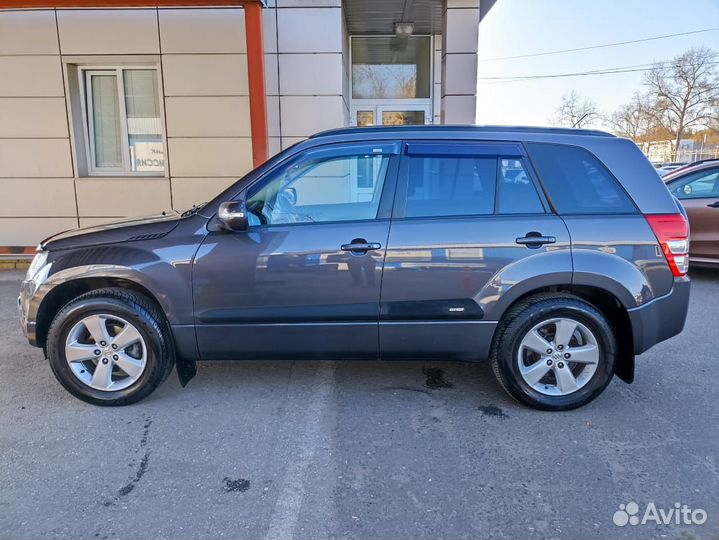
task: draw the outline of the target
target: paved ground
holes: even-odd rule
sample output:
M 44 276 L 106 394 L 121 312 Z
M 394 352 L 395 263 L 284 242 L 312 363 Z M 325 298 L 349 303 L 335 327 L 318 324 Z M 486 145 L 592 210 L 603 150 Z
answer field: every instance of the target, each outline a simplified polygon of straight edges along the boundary
M 637 382 L 630 386 L 615 380 L 600 399 L 583 409 L 566 413 L 542 413 L 520 407 L 502 393 L 488 366 L 453 363 L 211 363 L 202 365 L 197 378 L 184 390 L 173 377 L 144 403 L 120 409 L 96 408 L 74 399 L 56 383 L 39 350 L 26 346 L 16 320 L 15 303 L 20 273 L 0 272 L 0 538 L 480 538 L 719 538 L 719 436 L 717 347 L 719 343 L 719 280 L 714 273 L 695 274 L 689 321 L 683 335 L 656 347 L 639 360 Z M 615 526 L 611 518 L 620 505 L 631 501 L 669 510 L 676 501 L 708 512 L 704 526 L 660 525 Z

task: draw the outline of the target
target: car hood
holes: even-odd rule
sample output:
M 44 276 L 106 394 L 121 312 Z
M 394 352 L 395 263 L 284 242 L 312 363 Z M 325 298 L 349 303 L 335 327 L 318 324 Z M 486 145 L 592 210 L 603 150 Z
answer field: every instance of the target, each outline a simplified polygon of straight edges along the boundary
M 175 228 L 180 218 L 180 214 L 175 211 L 170 211 L 150 216 L 126 219 L 90 227 L 69 230 L 54 235 L 42 241 L 40 245 L 42 249 L 52 250 L 67 249 L 98 245 L 159 238 L 167 234 Z

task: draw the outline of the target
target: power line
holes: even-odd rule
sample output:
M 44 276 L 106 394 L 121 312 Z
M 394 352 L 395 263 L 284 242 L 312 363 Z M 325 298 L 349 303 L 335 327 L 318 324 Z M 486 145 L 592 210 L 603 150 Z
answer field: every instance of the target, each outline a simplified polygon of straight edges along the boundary
M 480 59 L 480 62 L 485 62 L 505 60 L 534 57 L 589 50 L 603 48 L 632 44 L 688 35 L 715 31 L 719 30 L 718 27 L 704 29 L 672 34 L 668 34 L 641 39 L 618 42 L 576 48 L 550 51 L 522 55 L 499 57 Z
M 579 72 L 552 74 L 507 76 L 478 77 L 479 81 L 485 80 L 488 81 L 505 82 L 529 80 L 553 78 L 559 78 L 581 76 L 603 75 L 649 71 L 659 65 L 664 65 L 672 62 L 670 61 L 658 62 L 648 64 L 641 64 L 630 66 L 626 66 L 587 71 Z M 705 65 L 717 65 L 719 62 L 709 62 Z
M 617 67 L 578 72 L 561 73 L 551 74 L 522 75 L 510 76 L 498 76 L 478 77 L 478 80 L 519 80 L 568 77 L 577 76 L 596 75 L 632 72 L 650 70 L 655 64 L 640 64 L 640 65 Z

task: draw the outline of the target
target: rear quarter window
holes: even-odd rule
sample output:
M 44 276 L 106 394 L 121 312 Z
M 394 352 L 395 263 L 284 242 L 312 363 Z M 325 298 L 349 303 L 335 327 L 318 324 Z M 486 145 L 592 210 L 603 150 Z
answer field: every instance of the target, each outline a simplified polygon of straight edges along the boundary
M 624 190 L 603 164 L 592 154 L 583 148 L 561 145 L 538 143 L 527 143 L 527 148 L 533 163 L 558 213 L 567 215 L 574 214 L 622 214 L 637 213 L 636 207 Z

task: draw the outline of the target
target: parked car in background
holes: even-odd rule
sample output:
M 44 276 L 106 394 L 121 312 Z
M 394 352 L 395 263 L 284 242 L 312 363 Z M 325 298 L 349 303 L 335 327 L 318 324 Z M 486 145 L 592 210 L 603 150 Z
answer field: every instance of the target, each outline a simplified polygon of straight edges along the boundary
M 666 163 L 656 164 L 655 166 L 659 175 L 662 177 L 672 172 L 684 167 L 689 164 L 685 162 L 675 162 L 673 163 Z
M 687 222 L 677 203 L 635 144 L 602 132 L 560 129 L 442 126 L 345 128 L 319 134 L 280 153 L 208 202 L 188 212 L 58 234 L 42 242 L 21 289 L 18 303 L 22 325 L 31 344 L 45 348 L 54 376 L 76 397 L 98 405 L 125 405 L 149 396 L 176 364 L 182 385 L 195 375 L 195 360 L 329 359 L 490 361 L 500 383 L 511 396 L 530 406 L 547 410 L 573 409 L 596 399 L 616 374 L 627 383 L 633 381 L 635 356 L 683 330 L 689 298 Z
M 690 225 L 690 259 L 692 263 L 718 265 L 719 261 L 719 160 L 705 160 L 700 162 L 683 167 L 667 175 L 663 178 L 669 190 L 682 204 L 686 210 Z

